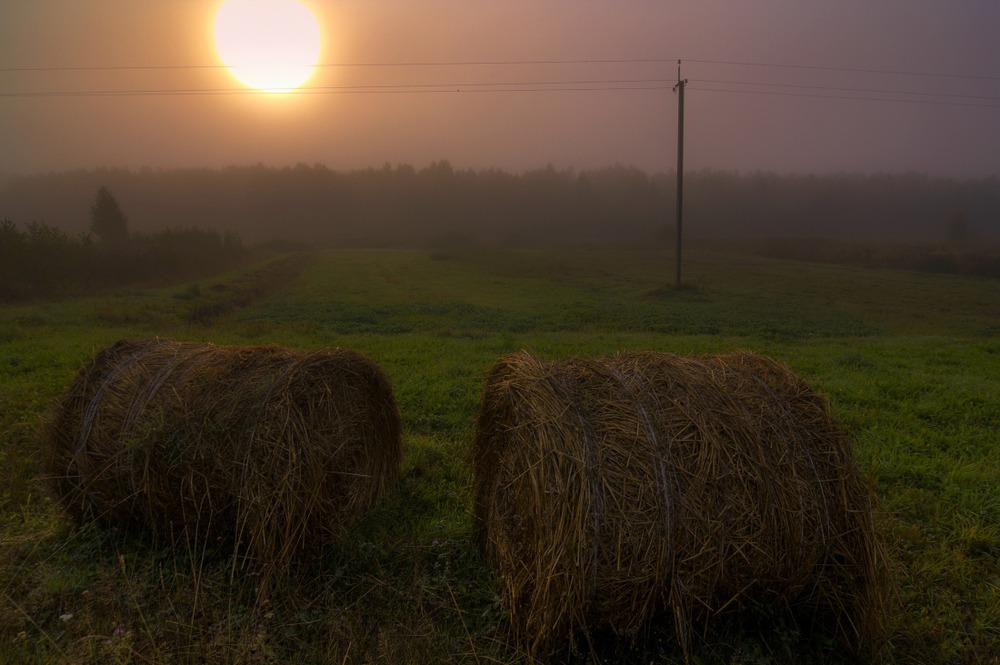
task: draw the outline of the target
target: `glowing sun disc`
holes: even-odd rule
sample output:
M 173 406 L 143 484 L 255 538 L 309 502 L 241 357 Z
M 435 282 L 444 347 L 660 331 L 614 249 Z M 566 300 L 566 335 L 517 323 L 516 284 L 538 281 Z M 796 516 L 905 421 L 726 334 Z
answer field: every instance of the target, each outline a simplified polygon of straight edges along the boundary
M 311 75 L 320 53 L 320 32 L 316 19 L 307 8 L 295 0 L 227 0 L 216 13 L 214 28 L 216 47 L 223 62 L 237 79 L 249 86 L 266 92 L 287 92 L 303 84 Z

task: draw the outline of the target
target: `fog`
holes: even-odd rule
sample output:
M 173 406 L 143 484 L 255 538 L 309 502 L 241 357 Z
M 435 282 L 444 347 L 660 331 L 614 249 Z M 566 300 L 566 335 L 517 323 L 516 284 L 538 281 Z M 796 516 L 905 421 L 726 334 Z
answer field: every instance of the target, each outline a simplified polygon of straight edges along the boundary
M 250 244 L 280 239 L 313 246 L 425 245 L 446 242 L 485 242 L 519 246 L 578 246 L 667 247 L 675 236 L 676 173 L 651 174 L 623 165 L 580 171 L 550 167 L 522 172 L 460 169 L 443 160 L 419 169 L 408 164 L 339 172 L 320 164 L 278 168 L 263 165 L 217 169 L 98 169 L 12 177 L 0 193 L 0 215 L 19 223 L 37 221 L 78 235 L 89 231 L 90 207 L 99 188 L 108 187 L 129 219 L 132 229 L 139 232 L 196 227 L 235 233 Z M 917 175 L 784 175 L 700 170 L 685 174 L 685 236 L 696 239 L 822 238 L 870 242 L 941 243 L 947 241 L 994 243 L 1000 240 L 1000 179 L 958 180 Z
M 40 0 L 2 5 L 0 19 L 0 218 L 22 225 L 37 221 L 73 233 L 87 232 L 87 210 L 99 186 L 110 187 L 139 231 L 193 226 L 236 232 L 249 243 L 275 238 L 340 245 L 412 243 L 457 236 L 526 244 L 578 242 L 641 244 L 668 237 L 674 222 L 680 75 L 685 81 L 686 232 L 693 237 L 794 237 L 939 242 L 960 225 L 964 237 L 990 240 L 1000 235 L 1000 149 L 1000 3 L 849 0 L 835 3 L 724 0 L 620 3 L 515 0 L 503 3 L 378 0 L 301 0 L 317 19 L 322 45 L 317 68 L 302 87 L 282 95 L 251 90 L 235 79 L 214 48 L 213 21 L 222 2 L 197 0 Z
M 201 0 L 38 0 L 2 4 L 0 25 L 0 173 L 20 174 L 95 168 L 214 168 L 261 163 L 278 167 L 319 163 L 340 171 L 409 163 L 420 170 L 443 158 L 459 169 L 598 169 L 621 163 L 651 173 L 670 171 L 676 160 L 677 58 L 687 84 L 685 165 L 693 170 L 819 174 L 919 172 L 934 176 L 976 178 L 998 174 L 1000 138 L 1000 5 L 991 1 L 930 2 L 906 0 L 819 2 L 726 0 L 616 3 L 517 0 L 501 3 L 432 0 L 416 3 L 393 0 L 303 0 L 319 21 L 323 42 L 320 65 L 299 94 L 269 95 L 244 89 L 221 64 L 213 43 L 212 22 L 220 3 Z

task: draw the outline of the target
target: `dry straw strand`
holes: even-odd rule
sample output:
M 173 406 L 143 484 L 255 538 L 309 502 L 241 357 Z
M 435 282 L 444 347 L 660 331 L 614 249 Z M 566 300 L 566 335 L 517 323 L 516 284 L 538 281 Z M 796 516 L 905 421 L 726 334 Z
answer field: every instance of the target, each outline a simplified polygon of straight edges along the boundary
M 234 547 L 234 562 L 262 573 L 280 572 L 340 538 L 351 525 L 372 509 L 397 479 L 402 457 L 400 414 L 388 379 L 379 367 L 361 353 L 348 349 L 296 350 L 278 346 L 228 346 L 154 338 L 123 341 L 101 350 L 78 374 L 56 406 L 42 433 L 41 446 L 53 493 L 62 506 L 79 521 L 99 520 L 150 529 L 156 537 L 189 544 L 226 542 Z
M 877 498 L 857 468 L 849 440 L 834 421 L 825 402 L 784 364 L 750 353 L 692 356 L 645 352 L 547 362 L 523 352 L 501 357 L 487 376 L 473 447 L 476 539 L 487 560 L 498 573 L 512 623 L 533 658 L 544 659 L 570 650 L 599 630 L 630 638 L 653 618 L 666 618 L 686 656 L 696 631 L 718 617 L 760 604 L 789 609 L 820 624 L 832 620 L 835 634 L 861 657 L 872 657 L 882 639 L 886 589 L 884 549 L 873 524 Z

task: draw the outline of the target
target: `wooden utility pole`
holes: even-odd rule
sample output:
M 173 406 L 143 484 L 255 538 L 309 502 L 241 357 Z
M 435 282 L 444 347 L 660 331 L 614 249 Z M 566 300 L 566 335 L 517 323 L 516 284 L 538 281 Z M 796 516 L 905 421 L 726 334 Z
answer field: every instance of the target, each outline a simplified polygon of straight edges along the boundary
M 684 92 L 687 80 L 681 80 L 681 60 L 678 60 L 677 83 L 674 88 L 678 95 L 678 125 L 677 160 L 676 208 L 676 287 L 680 289 L 682 282 L 681 272 L 682 238 L 683 196 L 683 153 L 684 131 Z

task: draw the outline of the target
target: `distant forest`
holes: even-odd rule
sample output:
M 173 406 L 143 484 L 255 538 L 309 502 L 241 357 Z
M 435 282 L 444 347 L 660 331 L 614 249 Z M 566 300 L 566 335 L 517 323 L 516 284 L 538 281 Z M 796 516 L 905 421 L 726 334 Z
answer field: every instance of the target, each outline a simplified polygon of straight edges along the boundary
M 22 224 L 37 222 L 77 234 L 88 229 L 88 206 L 98 187 L 108 187 L 128 214 L 135 231 L 150 232 L 179 227 L 196 227 L 236 233 L 247 243 L 275 241 L 332 246 L 425 245 L 443 241 L 482 240 L 518 246 L 588 245 L 669 246 L 675 234 L 675 174 L 649 174 L 624 165 L 585 171 L 542 169 L 515 174 L 497 170 L 459 170 L 442 160 L 420 170 L 407 165 L 339 172 L 320 165 L 279 168 L 262 165 L 204 169 L 104 169 L 12 176 L 0 182 L 0 217 Z M 996 177 L 973 180 L 954 180 L 914 174 L 856 175 L 793 175 L 701 171 L 684 174 L 684 237 L 748 239 L 781 238 L 825 238 L 841 241 L 927 243 L 1000 241 L 1000 182 Z
M 67 296 L 87 292 L 91 293 L 124 286 L 164 284 L 214 274 L 238 265 L 248 259 L 248 253 L 236 235 L 230 232 L 222 236 L 218 231 L 191 228 L 168 229 L 156 232 L 130 236 L 115 244 L 86 232 L 72 237 L 60 229 L 36 222 L 28 222 L 23 229 L 6 218 L 0 221 L 0 302 Z

